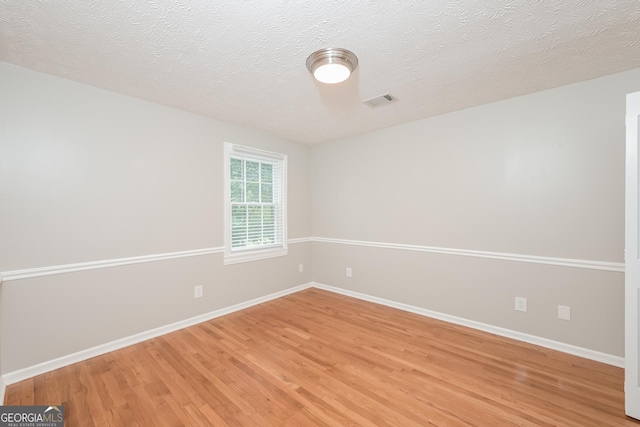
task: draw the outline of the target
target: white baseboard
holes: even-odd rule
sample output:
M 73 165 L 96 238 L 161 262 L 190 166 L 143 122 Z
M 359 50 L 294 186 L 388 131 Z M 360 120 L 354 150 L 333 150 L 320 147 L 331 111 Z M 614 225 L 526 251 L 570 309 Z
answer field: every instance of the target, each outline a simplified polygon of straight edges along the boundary
M 6 386 L 63 367 L 132 345 L 194 325 L 259 304 L 312 287 L 311 282 L 281 291 L 197 316 L 136 334 L 103 344 L 55 359 L 2 375 L 0 381 L 2 397 Z
M 387 306 L 409 312 L 468 327 L 501 336 L 517 340 L 581 357 L 592 360 L 619 367 L 624 368 L 624 358 L 548 339 L 495 326 L 462 318 L 414 306 L 339 288 L 314 282 L 312 286 L 316 288 L 371 302 Z
M 430 310 L 319 283 L 311 282 L 234 305 L 140 333 L 87 349 L 52 360 L 2 375 L 0 379 L 0 404 L 4 403 L 5 386 L 75 363 L 132 345 L 197 324 L 256 305 L 313 287 L 324 290 L 437 319 L 506 337 L 600 362 L 619 367 L 624 367 L 624 358 L 539 337 Z

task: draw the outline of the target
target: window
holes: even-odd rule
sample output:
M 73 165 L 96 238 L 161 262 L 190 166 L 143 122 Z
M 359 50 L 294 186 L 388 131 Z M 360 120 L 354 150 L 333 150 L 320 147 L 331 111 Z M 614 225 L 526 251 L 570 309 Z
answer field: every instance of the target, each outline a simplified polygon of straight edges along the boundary
M 254 149 L 225 142 L 225 264 L 229 264 L 285 255 L 287 254 L 286 219 L 286 175 L 287 159 L 285 155 Z

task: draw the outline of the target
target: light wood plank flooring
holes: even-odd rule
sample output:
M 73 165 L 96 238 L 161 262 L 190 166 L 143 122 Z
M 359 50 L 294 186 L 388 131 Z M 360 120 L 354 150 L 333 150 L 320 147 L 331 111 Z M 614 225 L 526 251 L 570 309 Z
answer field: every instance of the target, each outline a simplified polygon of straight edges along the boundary
M 6 405 L 65 405 L 67 427 L 108 426 L 386 426 L 400 427 L 433 425 L 442 426 L 640 426 L 623 414 L 623 370 L 610 366 L 382 306 L 315 289 L 310 289 L 67 367 L 7 387 Z

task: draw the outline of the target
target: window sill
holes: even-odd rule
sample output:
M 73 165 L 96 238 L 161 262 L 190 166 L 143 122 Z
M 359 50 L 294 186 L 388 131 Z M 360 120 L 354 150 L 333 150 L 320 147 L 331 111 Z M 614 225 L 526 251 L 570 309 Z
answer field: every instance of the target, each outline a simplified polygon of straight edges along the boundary
M 253 261 L 283 256 L 286 256 L 288 252 L 287 248 L 277 247 L 279 248 L 249 250 L 230 254 L 225 253 L 224 261 L 224 265 L 228 265 Z

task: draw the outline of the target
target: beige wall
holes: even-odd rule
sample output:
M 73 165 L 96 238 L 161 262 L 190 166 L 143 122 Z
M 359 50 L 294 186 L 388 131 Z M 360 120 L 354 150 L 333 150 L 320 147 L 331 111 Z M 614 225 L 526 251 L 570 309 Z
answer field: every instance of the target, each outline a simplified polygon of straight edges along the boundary
M 605 353 L 622 357 L 624 350 L 624 274 L 613 272 L 539 264 L 470 257 L 313 242 L 314 280 L 320 283 L 481 323 Z M 528 313 L 514 311 L 514 295 L 528 298 Z M 558 304 L 571 306 L 572 321 L 557 320 Z M 345 276 L 345 267 L 351 267 L 353 275 L 350 279 Z
M 223 245 L 223 142 L 227 141 L 288 154 L 289 172 L 289 238 L 308 237 L 310 225 L 308 183 L 309 148 L 264 134 L 166 107 L 23 69 L 0 62 L 2 144 L 0 193 L 3 201 L 0 211 L 0 224 L 3 243 L 0 247 L 0 271 L 204 248 Z
M 223 246 L 223 141 L 227 141 L 288 154 L 288 238 L 310 236 L 309 147 L 254 131 L 6 64 L 0 63 L 0 262 L 0 272 Z M 223 267 L 222 253 L 202 256 L 4 282 L 2 288 L 1 372 L 5 373 L 166 324 L 309 282 L 311 268 L 310 243 L 291 244 L 289 257 Z M 204 299 L 193 300 L 193 286 L 204 285 Z M 306 264 L 305 273 L 298 273 L 298 263 Z
M 398 126 L 309 148 L 261 133 L 9 65 L 0 62 L 0 272 L 223 246 L 223 141 L 286 153 L 289 160 L 289 238 L 313 236 L 623 263 L 624 93 L 640 90 L 640 70 L 633 71 Z M 6 373 L 301 284 L 314 281 L 619 356 L 623 354 L 623 273 L 439 254 L 315 242 L 289 245 L 289 256 L 223 267 L 221 253 L 10 281 L 0 284 L 0 372 Z M 557 304 L 571 305 L 573 318 L 569 323 L 556 318 Z M 513 312 L 513 296 L 529 298 L 527 314 Z M 193 300 L 193 285 L 204 285 L 204 298 Z M 345 278 L 344 267 L 353 267 L 353 278 Z
M 223 266 L 223 254 L 217 254 L 130 265 L 20 280 L 3 283 L 2 316 L 4 320 L 3 343 L 3 373 L 11 372 L 119 339 L 240 303 L 309 282 L 310 272 L 298 273 L 298 263 L 310 265 L 310 243 L 290 245 L 288 256 L 242 264 Z M 204 286 L 204 296 L 200 299 L 193 299 L 193 287 L 196 283 Z
M 625 93 L 640 90 L 640 69 L 550 90 L 314 146 L 312 154 L 312 235 L 321 237 L 623 263 L 624 240 L 624 139 Z M 313 247 L 314 281 L 544 337 L 619 356 L 623 355 L 623 273 L 473 258 L 351 246 L 315 242 Z M 529 311 L 525 315 L 513 311 L 514 296 L 529 297 Z M 570 322 L 557 320 L 557 304 L 571 305 L 573 318 Z M 345 266 L 354 268 L 353 279 L 345 278 Z

